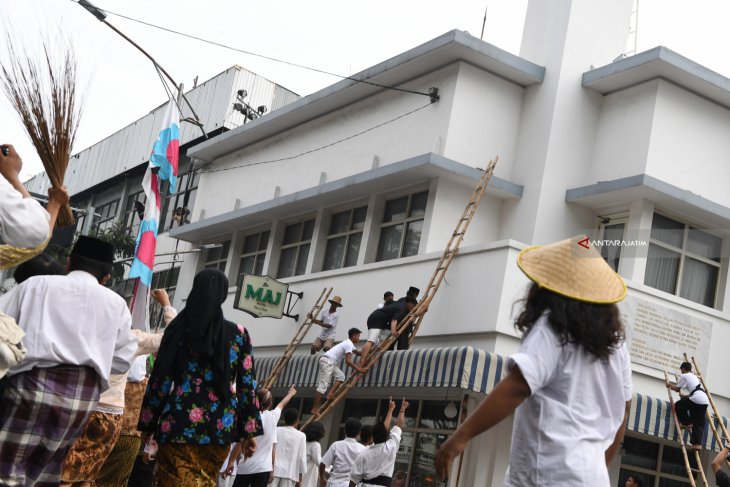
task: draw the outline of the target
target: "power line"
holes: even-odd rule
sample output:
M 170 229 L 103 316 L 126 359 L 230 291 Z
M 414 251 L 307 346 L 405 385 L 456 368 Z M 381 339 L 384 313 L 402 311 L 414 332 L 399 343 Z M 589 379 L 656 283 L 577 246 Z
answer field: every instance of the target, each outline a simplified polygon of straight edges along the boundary
M 286 161 L 295 159 L 333 146 L 352 139 L 403 118 L 430 106 L 434 102 L 432 102 L 422 106 L 400 115 L 396 117 L 354 134 L 327 144 L 298 154 L 281 158 L 255 162 L 217 169 L 203 170 L 202 173 L 209 173 L 225 171 L 246 167 L 264 164 Z
M 433 97 L 433 93 L 428 93 L 385 85 L 378 83 L 339 74 L 293 62 L 284 60 L 234 47 L 225 44 L 182 32 L 144 21 L 121 14 L 104 9 L 101 9 L 106 13 L 138 23 L 150 27 L 219 47 L 249 55 L 319 73 L 370 85 L 381 88 L 424 96 Z M 77 3 L 76 0 L 71 0 L 72 2 Z

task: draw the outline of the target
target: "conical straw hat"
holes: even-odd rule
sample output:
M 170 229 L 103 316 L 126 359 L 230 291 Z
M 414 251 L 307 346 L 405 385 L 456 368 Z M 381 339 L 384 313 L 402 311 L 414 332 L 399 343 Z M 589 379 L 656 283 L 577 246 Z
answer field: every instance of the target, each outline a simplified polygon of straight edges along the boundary
M 585 236 L 578 236 L 546 246 L 531 247 L 521 251 L 517 258 L 517 264 L 526 275 L 539 286 L 566 297 L 585 302 L 597 304 L 609 304 L 621 301 L 627 295 L 627 287 L 622 278 L 609 266 L 596 249 L 592 247 Z

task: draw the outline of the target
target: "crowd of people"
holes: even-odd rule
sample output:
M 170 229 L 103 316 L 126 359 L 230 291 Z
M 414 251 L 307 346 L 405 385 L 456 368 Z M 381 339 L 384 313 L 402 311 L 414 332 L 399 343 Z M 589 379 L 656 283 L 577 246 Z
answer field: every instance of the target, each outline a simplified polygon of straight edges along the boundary
M 396 404 L 391 398 L 384 419 L 370 427 L 351 417 L 344 422 L 345 438 L 332 444 L 323 455 L 320 442 L 327 435 L 324 423 L 315 420 L 299 432 L 299 410 L 287 406 L 297 393 L 294 385 L 275 407 L 271 391 L 258 387 L 249 330 L 225 318 L 222 306 L 228 295 L 228 278 L 217 269 L 203 269 L 195 277 L 184 307 L 178 314 L 164 289 L 151 292 L 163 308 L 166 327 L 157 333 L 134 329 L 126 301 L 107 287 L 116 252 L 111 243 L 81 235 L 74 244 L 65 267 L 42 254 L 20 265 L 14 273 L 18 284 L 0 299 L 0 486 L 100 486 L 149 485 L 166 486 L 277 487 L 321 487 L 392 486 L 406 480 L 402 472 L 393 474 L 408 402 L 403 399 L 392 427 Z M 507 375 L 436 453 L 435 466 L 439 479 L 448 479 L 454 461 L 473 438 L 515 414 L 506 486 L 544 485 L 609 486 L 608 466 L 621 444 L 629 412 L 632 389 L 630 360 L 616 303 L 626 296 L 626 285 L 593 248 L 577 256 L 576 238 L 543 247 L 529 247 L 520 253 L 516 263 L 532 282 L 514 326 L 523 334 L 519 350 L 507 359 Z M 344 341 L 335 344 L 342 298 L 335 295 L 319 316 L 308 316 L 323 329 L 311 346 L 311 354 L 320 353 L 312 414 L 318 415 L 323 397 L 331 398 L 345 378 L 340 363 L 365 374 L 375 346 L 392 336 L 399 350 L 408 349 L 411 330 L 397 330 L 397 325 L 418 303 L 419 290 L 412 286 L 400 300 L 390 291 L 366 319 L 367 337 L 361 351 L 356 348 L 363 332 L 353 326 Z M 19 184 L 20 158 L 11 146 L 4 145 L 0 163 L 0 237 L 7 244 L 27 248 L 41 247 L 50 237 L 59 208 L 69 201 L 65 189 L 50 190 L 45 210 Z M 691 429 L 691 448 L 700 449 L 708 398 L 688 363 L 682 363 L 679 382 L 665 384 L 674 391 L 689 390 L 675 405 L 680 421 Z M 729 485 L 721 466 L 730 451 L 726 446 L 712 464 L 719 485 Z M 626 487 L 644 484 L 636 475 L 626 478 Z

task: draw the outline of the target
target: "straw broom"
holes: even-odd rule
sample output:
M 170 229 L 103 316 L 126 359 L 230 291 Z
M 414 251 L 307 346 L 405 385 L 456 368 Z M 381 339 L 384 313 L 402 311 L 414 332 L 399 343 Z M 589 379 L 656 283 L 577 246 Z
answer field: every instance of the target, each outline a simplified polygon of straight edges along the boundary
M 47 38 L 43 41 L 41 60 L 33 59 L 11 34 L 7 32 L 5 47 L 7 63 L 0 65 L 0 84 L 20 119 L 42 162 L 52 186 L 57 188 L 62 186 L 79 122 L 81 110 L 80 103 L 76 93 L 77 79 L 76 59 L 72 45 L 68 38 L 55 39 L 53 43 Z M 62 226 L 71 225 L 75 223 L 70 207 L 67 205 L 59 211 L 57 225 Z M 59 54 L 60 60 L 53 58 L 51 44 L 63 47 L 64 51 Z

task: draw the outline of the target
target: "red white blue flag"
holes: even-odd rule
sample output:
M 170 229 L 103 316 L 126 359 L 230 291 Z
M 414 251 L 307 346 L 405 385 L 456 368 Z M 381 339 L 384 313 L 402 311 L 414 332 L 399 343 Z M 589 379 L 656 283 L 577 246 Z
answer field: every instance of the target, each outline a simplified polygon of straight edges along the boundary
M 129 278 L 138 278 L 134 290 L 131 307 L 133 328 L 149 330 L 149 299 L 153 273 L 156 244 L 162 201 L 160 190 L 160 181 L 169 180 L 170 193 L 176 191 L 178 170 L 180 132 L 179 127 L 179 115 L 175 102 L 171 99 L 167 106 L 159 136 L 154 144 L 148 167 L 143 178 L 142 184 L 146 199 L 145 209 L 136 242 L 136 250 L 129 274 Z

